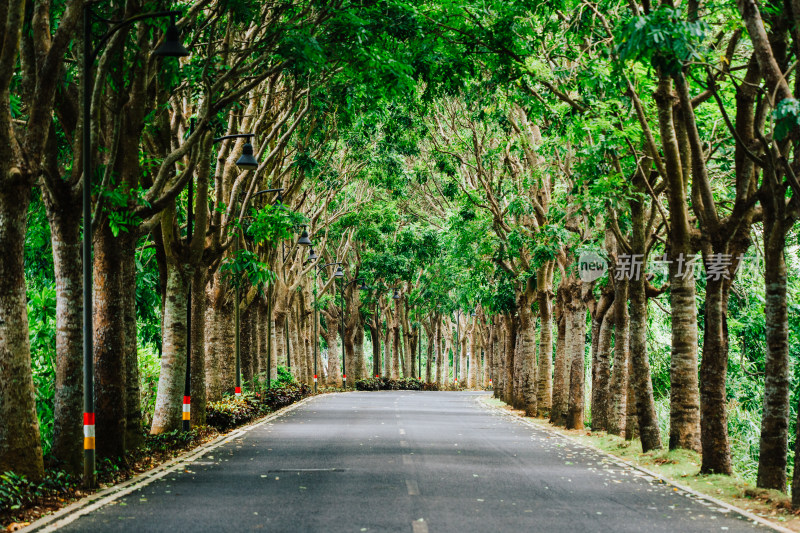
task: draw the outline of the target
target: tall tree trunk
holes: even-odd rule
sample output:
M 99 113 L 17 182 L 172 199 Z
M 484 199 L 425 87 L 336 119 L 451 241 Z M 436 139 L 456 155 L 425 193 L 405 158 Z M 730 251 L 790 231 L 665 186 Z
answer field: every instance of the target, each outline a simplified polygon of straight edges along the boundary
M 615 283 L 614 310 L 614 358 L 609 395 L 609 406 L 607 412 L 607 429 L 608 433 L 620 436 L 624 434 L 625 428 L 628 398 L 627 394 L 629 377 L 628 372 L 630 353 L 629 335 L 630 319 L 628 308 L 628 295 L 629 283 L 627 279 L 617 279 Z
M 519 300 L 519 350 L 518 355 L 520 363 L 519 367 L 520 375 L 517 407 L 525 410 L 527 416 L 536 416 L 537 412 L 536 383 L 535 375 L 536 369 L 536 355 L 535 322 L 531 308 L 531 300 L 534 295 L 532 280 L 529 280 L 524 294 Z
M 83 408 L 82 325 L 82 287 L 80 227 L 80 210 L 63 214 L 48 203 L 56 287 L 56 370 L 54 404 L 54 424 L 52 454 L 63 464 L 65 469 L 72 473 L 81 473 L 83 462 L 82 442 L 83 438 L 82 416 Z
M 613 307 L 600 318 L 600 325 L 597 332 L 598 341 L 593 368 L 593 380 L 591 406 L 592 414 L 591 427 L 592 431 L 608 430 L 608 412 L 610 405 L 611 366 L 610 362 L 611 336 L 613 320 Z
M 662 448 L 660 433 L 655 407 L 649 361 L 647 353 L 647 309 L 646 280 L 642 274 L 629 280 L 630 300 L 630 353 L 632 374 L 628 378 L 633 381 L 635 392 L 637 421 L 643 452 Z M 646 260 L 647 254 L 647 237 L 645 233 L 645 217 L 644 206 L 641 201 L 631 201 L 632 231 L 631 245 L 633 253 Z M 689 430 L 694 426 L 686 423 L 683 430 Z M 687 434 L 683 442 L 689 442 Z
M 566 340 L 565 345 L 567 352 L 565 358 L 568 365 L 569 380 L 568 405 L 566 424 L 567 429 L 584 429 L 585 383 L 586 309 L 580 294 L 580 286 L 581 282 L 577 281 L 576 286 L 571 292 L 573 297 L 566 303 Z
M 757 486 L 785 491 L 788 441 L 790 383 L 788 338 L 787 275 L 784 252 L 786 241 L 782 217 L 777 216 L 776 210 L 769 205 L 765 205 L 764 220 L 765 288 L 765 328 L 766 346 L 765 379 Z
M 139 374 L 136 307 L 136 253 L 135 242 L 131 242 L 122 249 L 124 258 L 121 266 L 123 270 L 123 283 L 124 331 L 126 382 L 126 403 L 125 408 L 126 430 L 125 440 L 127 449 L 136 449 L 145 442 L 142 433 L 143 415 L 141 407 L 141 394 Z
M 447 379 L 446 372 L 447 366 L 446 362 L 447 354 L 443 350 L 442 344 L 444 340 L 442 333 L 442 320 L 440 316 L 436 316 L 436 340 L 435 344 L 436 356 L 436 382 L 440 388 L 444 386 Z
M 182 399 L 184 392 L 186 365 L 186 357 L 187 323 L 188 277 L 179 267 L 168 260 L 167 288 L 164 307 L 164 320 L 162 328 L 162 354 L 154 416 L 150 434 L 155 435 L 179 429 L 182 423 Z
M 557 327 L 557 336 L 553 383 L 552 406 L 550 417 L 551 424 L 562 426 L 566 424 L 568 396 L 569 368 L 567 357 L 568 352 L 566 347 L 567 323 L 567 314 L 563 302 L 564 297 L 562 284 L 559 289 L 555 311 Z
M 476 337 L 477 324 L 475 324 L 470 332 L 468 342 L 469 358 L 467 384 L 467 387 L 471 389 L 478 387 L 478 372 L 480 368 L 480 358 L 478 354 L 480 350 L 479 345 L 479 336 L 478 338 L 478 342 L 476 342 Z
M 233 303 L 230 298 L 223 294 L 215 295 L 215 291 L 223 289 L 213 289 L 209 295 L 210 303 L 206 311 L 205 340 L 206 351 L 205 355 L 206 393 L 207 401 L 219 401 L 224 393 L 233 393 L 235 385 L 235 338 L 233 314 Z M 220 283 L 219 274 L 215 274 L 213 283 Z
M 118 458 L 124 457 L 126 449 L 125 437 L 126 429 L 125 411 L 127 391 L 124 330 L 123 279 L 121 240 L 113 236 L 108 222 L 102 224 L 94 236 L 94 341 L 96 448 L 99 457 Z
M 0 265 L 0 368 L 0 461 L 0 471 L 12 471 L 35 482 L 43 478 L 43 463 L 32 373 L 24 266 L 24 247 L 27 224 L 27 211 L 30 201 L 30 185 L 19 176 L 5 175 L 0 190 L 0 249 L 4 255 Z
M 664 156 L 670 213 L 669 257 L 671 261 L 669 271 L 672 314 L 670 430 L 670 449 L 682 448 L 700 451 L 700 421 L 697 346 L 697 313 L 695 297 L 695 281 L 693 275 L 687 275 L 686 265 L 692 253 L 691 234 L 687 200 L 687 176 L 684 167 L 688 168 L 688 153 L 681 157 L 681 150 L 677 136 L 674 115 L 675 95 L 670 77 L 661 75 L 655 97 L 658 109 L 659 128 Z
M 194 274 L 191 287 L 192 294 L 191 325 L 191 370 L 190 381 L 191 403 L 190 414 L 192 427 L 206 425 L 206 405 L 207 399 L 206 390 L 206 330 L 205 311 L 209 307 L 206 297 L 207 269 L 201 265 Z
M 252 383 L 254 374 L 254 363 L 253 350 L 254 346 L 253 342 L 254 338 L 254 306 L 251 302 L 251 305 L 247 306 L 242 305 L 240 320 L 240 357 L 241 379 L 243 385 Z
M 539 307 L 540 325 L 539 357 L 537 374 L 538 378 L 537 403 L 538 407 L 538 417 L 548 417 L 552 408 L 553 385 L 552 381 L 553 363 L 553 341 L 552 334 L 553 322 L 552 303 L 553 263 L 551 262 L 539 269 L 537 277 L 537 294 Z
M 430 329 L 426 329 L 427 335 L 427 345 L 425 379 L 426 383 L 432 383 L 433 379 L 433 366 L 435 354 L 435 325 L 432 325 Z

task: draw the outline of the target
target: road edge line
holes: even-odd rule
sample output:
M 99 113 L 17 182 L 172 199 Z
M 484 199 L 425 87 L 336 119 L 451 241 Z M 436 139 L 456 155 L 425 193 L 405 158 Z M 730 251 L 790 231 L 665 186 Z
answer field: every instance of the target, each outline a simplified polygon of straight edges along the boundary
M 314 399 L 320 396 L 314 395 L 303 399 L 270 414 L 259 420 L 249 423 L 199 446 L 187 451 L 152 469 L 136 475 L 125 481 L 89 495 L 53 513 L 40 518 L 19 531 L 31 532 L 38 531 L 42 533 L 56 530 L 73 522 L 82 516 L 101 508 L 116 500 L 150 484 L 176 470 L 183 465 L 191 462 L 210 451 L 219 447 L 264 424 L 279 418 Z
M 612 458 L 629 467 L 644 473 L 689 494 L 734 512 L 748 519 L 782 533 L 798 533 L 793 530 L 782 526 L 741 508 L 695 490 L 663 476 L 642 466 L 637 465 L 590 444 L 583 443 L 570 435 L 566 435 L 546 426 L 536 424 L 525 417 L 501 408 L 488 404 L 485 400 L 488 395 L 477 396 L 476 402 L 485 408 L 494 411 L 503 416 L 510 417 L 527 425 L 567 439 L 577 445 L 585 447 Z

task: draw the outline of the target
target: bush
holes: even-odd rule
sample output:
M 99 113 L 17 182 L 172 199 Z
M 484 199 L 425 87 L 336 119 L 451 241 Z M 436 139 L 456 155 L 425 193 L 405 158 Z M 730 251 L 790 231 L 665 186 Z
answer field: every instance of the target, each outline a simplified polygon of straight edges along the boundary
M 238 397 L 226 396 L 221 400 L 216 402 L 207 402 L 207 424 L 221 431 L 226 431 L 237 426 L 247 423 L 260 416 L 296 402 L 311 394 L 311 389 L 305 385 L 295 385 L 269 389 L 257 393 L 247 392 Z
M 355 385 L 356 389 L 360 391 L 395 390 L 438 390 L 438 388 L 427 388 L 428 385 L 418 379 L 409 377 L 398 379 L 394 379 L 383 377 L 369 378 L 356 380 Z M 436 384 L 429 384 L 435 386 Z
M 25 476 L 21 476 L 11 472 L 0 473 L 0 520 L 5 521 L 11 513 L 25 507 L 33 505 L 40 499 L 45 497 L 68 493 L 76 487 L 79 480 L 62 471 L 48 471 L 44 480 L 40 483 L 29 482 Z

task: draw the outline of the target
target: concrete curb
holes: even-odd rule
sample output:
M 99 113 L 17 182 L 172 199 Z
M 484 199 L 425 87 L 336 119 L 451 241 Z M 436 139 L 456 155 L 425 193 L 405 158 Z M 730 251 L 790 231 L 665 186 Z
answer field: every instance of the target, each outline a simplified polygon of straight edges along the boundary
M 524 417 L 492 405 L 488 404 L 485 396 L 479 396 L 475 400 L 484 407 L 506 417 L 509 417 L 526 425 L 558 436 L 570 441 L 576 445 L 591 449 L 596 452 L 612 458 L 619 463 L 628 467 L 646 474 L 697 498 L 712 503 L 717 506 L 736 513 L 752 521 L 782 533 L 797 533 L 792 530 L 770 521 L 746 510 L 735 506 L 676 482 L 644 467 L 637 465 L 590 444 L 584 443 L 568 435 L 563 434 L 551 428 L 533 422 Z
M 100 508 L 175 471 L 212 450 L 225 444 L 262 425 L 281 417 L 299 407 L 319 397 L 315 394 L 279 410 L 259 420 L 236 429 L 184 453 L 152 469 L 137 475 L 130 479 L 92 494 L 49 515 L 44 516 L 19 531 L 27 532 L 47 532 L 54 531 L 74 521 L 80 517 Z

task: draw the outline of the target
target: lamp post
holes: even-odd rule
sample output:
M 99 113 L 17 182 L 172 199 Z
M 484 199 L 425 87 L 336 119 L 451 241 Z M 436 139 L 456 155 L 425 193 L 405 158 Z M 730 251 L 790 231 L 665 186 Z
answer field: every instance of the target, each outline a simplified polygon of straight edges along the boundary
M 185 380 L 182 413 L 182 431 L 189 431 L 191 427 L 191 354 L 192 322 L 191 318 L 192 312 L 192 281 L 190 278 L 187 302 L 187 344 Z M 248 140 L 255 134 L 237 134 L 216 138 L 212 142 L 217 143 L 227 139 L 238 138 L 247 138 L 248 142 L 243 147 L 242 154 L 236 162 L 237 166 L 243 170 L 255 170 L 258 166 L 258 162 L 254 156 L 252 144 Z M 187 242 L 191 242 L 193 231 L 193 179 L 190 178 L 187 199 Z M 190 134 L 194 132 L 196 119 L 192 118 L 190 124 Z M 238 346 L 238 327 L 236 331 Z
M 316 266 L 315 271 L 314 298 L 314 333 L 315 337 L 314 342 L 314 392 L 317 392 L 317 365 L 318 343 L 318 319 L 317 296 L 317 276 L 319 271 L 330 266 L 338 265 L 338 267 L 334 274 L 335 278 L 344 278 L 344 273 L 341 268 L 342 262 L 332 262 L 324 265 Z M 311 248 L 311 253 L 314 257 L 309 256 L 309 262 L 318 259 L 318 258 Z
M 271 387 L 271 363 L 272 341 L 272 327 L 273 323 L 272 310 L 272 300 L 270 297 L 269 292 L 267 292 L 267 324 L 268 328 L 267 335 L 267 372 L 266 387 L 269 391 Z M 276 204 L 281 204 L 281 193 L 285 188 L 273 188 L 258 191 L 252 195 L 254 199 L 257 196 L 271 192 L 278 192 Z
M 83 52 L 82 109 L 83 130 L 82 147 L 83 185 L 82 201 L 83 231 L 83 258 L 83 378 L 84 396 L 83 401 L 84 449 L 84 469 L 83 484 L 90 488 L 96 486 L 95 471 L 95 424 L 94 401 L 93 322 L 92 280 L 92 235 L 91 202 L 93 165 L 91 139 L 91 117 L 92 67 L 100 52 L 114 34 L 138 21 L 149 19 L 170 17 L 171 21 L 162 44 L 152 54 L 162 57 L 184 57 L 190 54 L 179 41 L 179 32 L 176 26 L 176 18 L 180 11 L 162 11 L 142 14 L 119 21 L 112 21 L 99 17 L 92 12 L 91 3 L 87 2 L 83 8 L 83 34 L 84 48 Z M 103 22 L 110 26 L 93 47 L 93 21 Z

